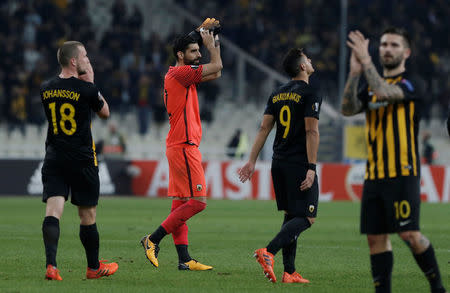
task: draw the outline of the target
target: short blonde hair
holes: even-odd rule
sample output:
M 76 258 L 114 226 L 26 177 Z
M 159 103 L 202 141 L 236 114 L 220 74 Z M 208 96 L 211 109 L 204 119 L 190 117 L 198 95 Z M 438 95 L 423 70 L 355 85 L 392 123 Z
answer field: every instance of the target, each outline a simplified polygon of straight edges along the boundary
M 63 67 L 65 67 L 69 65 L 70 59 L 77 57 L 79 52 L 79 47 L 84 47 L 84 46 L 81 42 L 75 41 L 67 41 L 63 43 L 63 45 L 58 49 L 57 54 L 57 59 L 59 64 Z

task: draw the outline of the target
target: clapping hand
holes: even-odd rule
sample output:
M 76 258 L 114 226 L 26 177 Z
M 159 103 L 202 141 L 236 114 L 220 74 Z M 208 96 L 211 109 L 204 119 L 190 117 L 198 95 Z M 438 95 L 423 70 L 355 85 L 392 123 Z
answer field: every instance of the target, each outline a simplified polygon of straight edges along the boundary
M 365 38 L 363 34 L 359 31 L 358 30 L 354 31 L 351 31 L 348 36 L 349 40 L 347 40 L 347 44 L 351 49 L 359 63 L 364 64 L 371 62 L 371 58 L 368 50 L 369 40 Z

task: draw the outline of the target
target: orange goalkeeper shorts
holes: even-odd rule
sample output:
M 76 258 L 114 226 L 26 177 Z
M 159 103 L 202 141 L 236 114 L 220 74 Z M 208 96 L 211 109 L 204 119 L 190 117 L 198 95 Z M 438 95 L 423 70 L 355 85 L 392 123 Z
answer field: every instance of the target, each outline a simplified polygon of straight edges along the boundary
M 180 145 L 172 146 L 166 149 L 166 155 L 168 160 L 169 170 L 169 179 L 168 196 L 173 197 L 195 197 L 206 196 L 206 188 L 204 172 L 201 162 L 201 154 L 197 146 L 184 144 Z

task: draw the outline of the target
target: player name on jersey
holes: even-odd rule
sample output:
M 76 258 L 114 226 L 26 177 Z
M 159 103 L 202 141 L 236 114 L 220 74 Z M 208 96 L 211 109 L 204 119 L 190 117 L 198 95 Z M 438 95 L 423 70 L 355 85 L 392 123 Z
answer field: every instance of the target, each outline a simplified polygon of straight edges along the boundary
M 50 90 L 47 90 L 42 93 L 43 98 L 44 100 L 50 98 L 67 98 L 75 101 L 79 101 L 78 100 L 80 96 L 80 93 L 72 91 L 59 89 L 54 89 Z
M 280 101 L 285 101 L 287 100 L 294 101 L 298 104 L 302 97 L 298 94 L 293 92 L 288 92 L 286 93 L 280 93 L 273 97 L 272 99 L 272 103 L 276 103 Z

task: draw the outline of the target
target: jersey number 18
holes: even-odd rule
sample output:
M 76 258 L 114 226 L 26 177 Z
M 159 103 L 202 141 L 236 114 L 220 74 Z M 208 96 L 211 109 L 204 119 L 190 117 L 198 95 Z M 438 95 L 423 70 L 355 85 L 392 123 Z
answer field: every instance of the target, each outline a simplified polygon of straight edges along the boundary
M 74 106 L 68 103 L 65 103 L 60 106 L 59 110 L 61 119 L 60 118 L 59 125 L 60 127 L 63 132 L 67 135 L 72 135 L 75 133 L 77 126 L 76 122 L 74 119 L 75 114 L 75 110 Z M 53 132 L 56 136 L 58 133 L 58 126 L 56 112 L 56 103 L 54 102 L 49 104 L 49 108 L 51 112 L 52 122 L 53 128 Z M 70 128 L 69 130 L 66 126 L 66 122 L 67 120 L 70 124 Z M 66 114 L 66 113 L 68 109 L 68 114 Z

